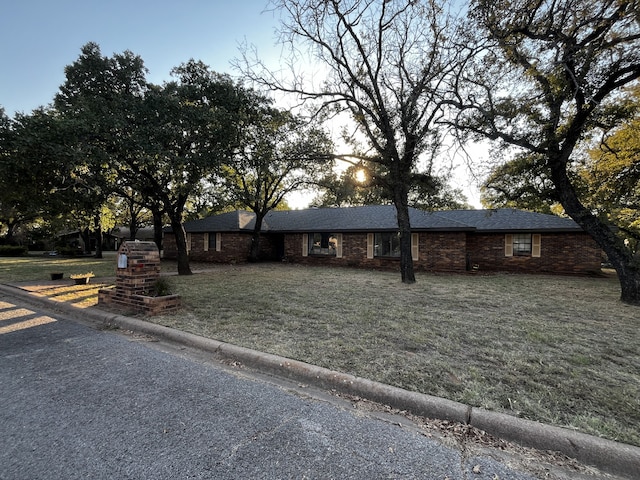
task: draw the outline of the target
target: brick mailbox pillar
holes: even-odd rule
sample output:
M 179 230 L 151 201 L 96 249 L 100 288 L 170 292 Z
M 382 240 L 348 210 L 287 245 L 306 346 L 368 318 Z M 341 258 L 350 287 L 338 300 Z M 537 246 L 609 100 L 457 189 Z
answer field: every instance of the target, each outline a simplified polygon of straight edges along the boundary
M 170 312 L 179 308 L 181 303 L 178 295 L 155 296 L 156 283 L 160 276 L 160 257 L 158 249 L 154 242 L 126 241 L 120 247 L 117 257 L 116 279 L 115 288 L 101 289 L 99 293 L 98 303 L 132 308 L 134 311 L 153 315 Z

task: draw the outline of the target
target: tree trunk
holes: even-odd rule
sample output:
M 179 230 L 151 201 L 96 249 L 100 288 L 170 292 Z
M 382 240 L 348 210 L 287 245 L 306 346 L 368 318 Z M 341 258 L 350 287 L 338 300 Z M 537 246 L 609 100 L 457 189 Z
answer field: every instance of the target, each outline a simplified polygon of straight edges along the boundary
M 88 254 L 90 254 L 92 250 L 91 247 L 91 237 L 90 232 L 88 227 L 82 230 L 81 235 L 84 244 L 83 253 Z
M 621 301 L 629 304 L 640 305 L 640 265 L 629 255 L 621 255 L 617 248 L 612 251 L 605 250 L 610 261 L 616 270 L 621 288 Z
M 192 273 L 189 264 L 189 258 L 187 248 L 186 234 L 181 220 L 170 214 L 171 225 L 175 238 L 177 249 L 177 267 L 179 275 L 191 275 Z
M 14 233 L 17 226 L 17 222 L 10 221 L 6 223 L 7 228 L 7 232 L 5 236 L 5 240 L 8 245 L 13 245 L 18 243 L 15 242 Z
M 98 214 L 94 218 L 94 234 L 96 245 L 96 249 L 95 258 L 99 259 L 103 259 L 103 251 L 102 247 L 103 239 L 103 234 L 100 223 L 100 218 Z
M 400 237 L 400 261 L 401 279 L 404 284 L 412 284 L 416 282 L 411 251 L 411 229 L 409 216 L 408 199 L 408 194 L 407 187 L 400 182 L 401 184 L 396 186 L 394 194 L 394 202 L 397 215 L 397 219 Z
M 261 233 L 261 229 L 263 221 L 263 216 L 256 214 L 256 219 L 254 229 L 252 234 L 250 250 L 248 258 L 250 262 L 258 262 L 260 259 L 260 249 Z
M 581 203 L 577 196 L 564 167 L 564 163 L 557 161 L 552 164 L 551 173 L 552 180 L 555 186 L 565 212 L 589 234 L 603 250 L 617 273 L 621 289 L 621 301 L 635 305 L 640 305 L 640 265 L 634 258 L 631 252 L 606 224 L 602 222 L 585 207 Z
M 154 241 L 159 251 L 162 251 L 163 233 L 163 211 L 155 209 L 152 209 L 153 220 L 154 232 Z
M 129 209 L 130 218 L 129 225 L 130 232 L 129 235 L 129 240 L 133 242 L 136 238 L 138 227 L 138 222 L 137 215 L 135 211 L 133 206 L 132 205 Z

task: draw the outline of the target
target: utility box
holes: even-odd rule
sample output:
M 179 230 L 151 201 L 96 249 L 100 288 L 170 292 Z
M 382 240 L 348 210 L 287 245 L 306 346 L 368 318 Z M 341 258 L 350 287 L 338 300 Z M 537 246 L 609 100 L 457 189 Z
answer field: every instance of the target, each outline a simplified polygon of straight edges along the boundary
M 172 312 L 180 307 L 181 303 L 179 295 L 170 295 L 156 296 L 156 283 L 160 277 L 160 257 L 158 249 L 154 242 L 131 241 L 124 241 L 118 251 L 116 265 L 116 277 L 115 288 L 106 288 L 99 291 L 98 304 L 114 305 L 124 307 L 131 307 L 134 311 L 154 315 Z

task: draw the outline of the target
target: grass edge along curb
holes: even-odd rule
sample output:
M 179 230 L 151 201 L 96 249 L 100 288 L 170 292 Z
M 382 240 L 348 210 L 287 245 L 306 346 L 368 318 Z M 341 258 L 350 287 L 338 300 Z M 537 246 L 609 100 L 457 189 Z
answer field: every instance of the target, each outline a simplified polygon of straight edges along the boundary
M 250 349 L 203 337 L 139 319 L 90 308 L 80 311 L 75 307 L 32 295 L 19 288 L 0 284 L 0 291 L 12 296 L 17 296 L 29 303 L 38 303 L 49 309 L 61 311 L 72 317 L 79 317 L 99 323 L 115 325 L 124 329 L 161 337 L 165 339 L 209 352 L 221 359 L 236 361 L 256 370 L 305 382 L 319 387 L 336 389 L 341 392 L 359 396 L 425 417 L 452 421 L 470 425 L 502 439 L 512 441 L 526 447 L 560 452 L 585 464 L 598 468 L 604 472 L 633 479 L 640 470 L 640 448 L 572 430 L 486 410 L 446 399 L 410 391 L 291 359 Z

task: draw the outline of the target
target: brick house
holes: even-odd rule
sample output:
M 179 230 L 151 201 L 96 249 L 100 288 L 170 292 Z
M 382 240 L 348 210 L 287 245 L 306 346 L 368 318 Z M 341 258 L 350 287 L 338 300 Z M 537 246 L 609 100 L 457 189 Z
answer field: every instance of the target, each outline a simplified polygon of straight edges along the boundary
M 601 249 L 572 219 L 512 209 L 439 211 L 429 212 L 411 208 L 410 212 L 412 253 L 415 271 L 460 272 L 467 270 L 579 274 L 593 273 L 601 269 Z M 270 212 L 264 220 L 261 240 L 262 256 L 267 259 L 314 265 L 328 265 L 386 269 L 397 269 L 399 260 L 399 244 L 395 207 L 386 205 L 340 208 L 325 208 Z M 255 218 L 252 212 L 236 211 L 184 223 L 191 260 L 227 263 L 241 263 L 247 260 Z M 170 229 L 165 231 L 164 258 L 175 258 L 176 252 L 175 241 Z

